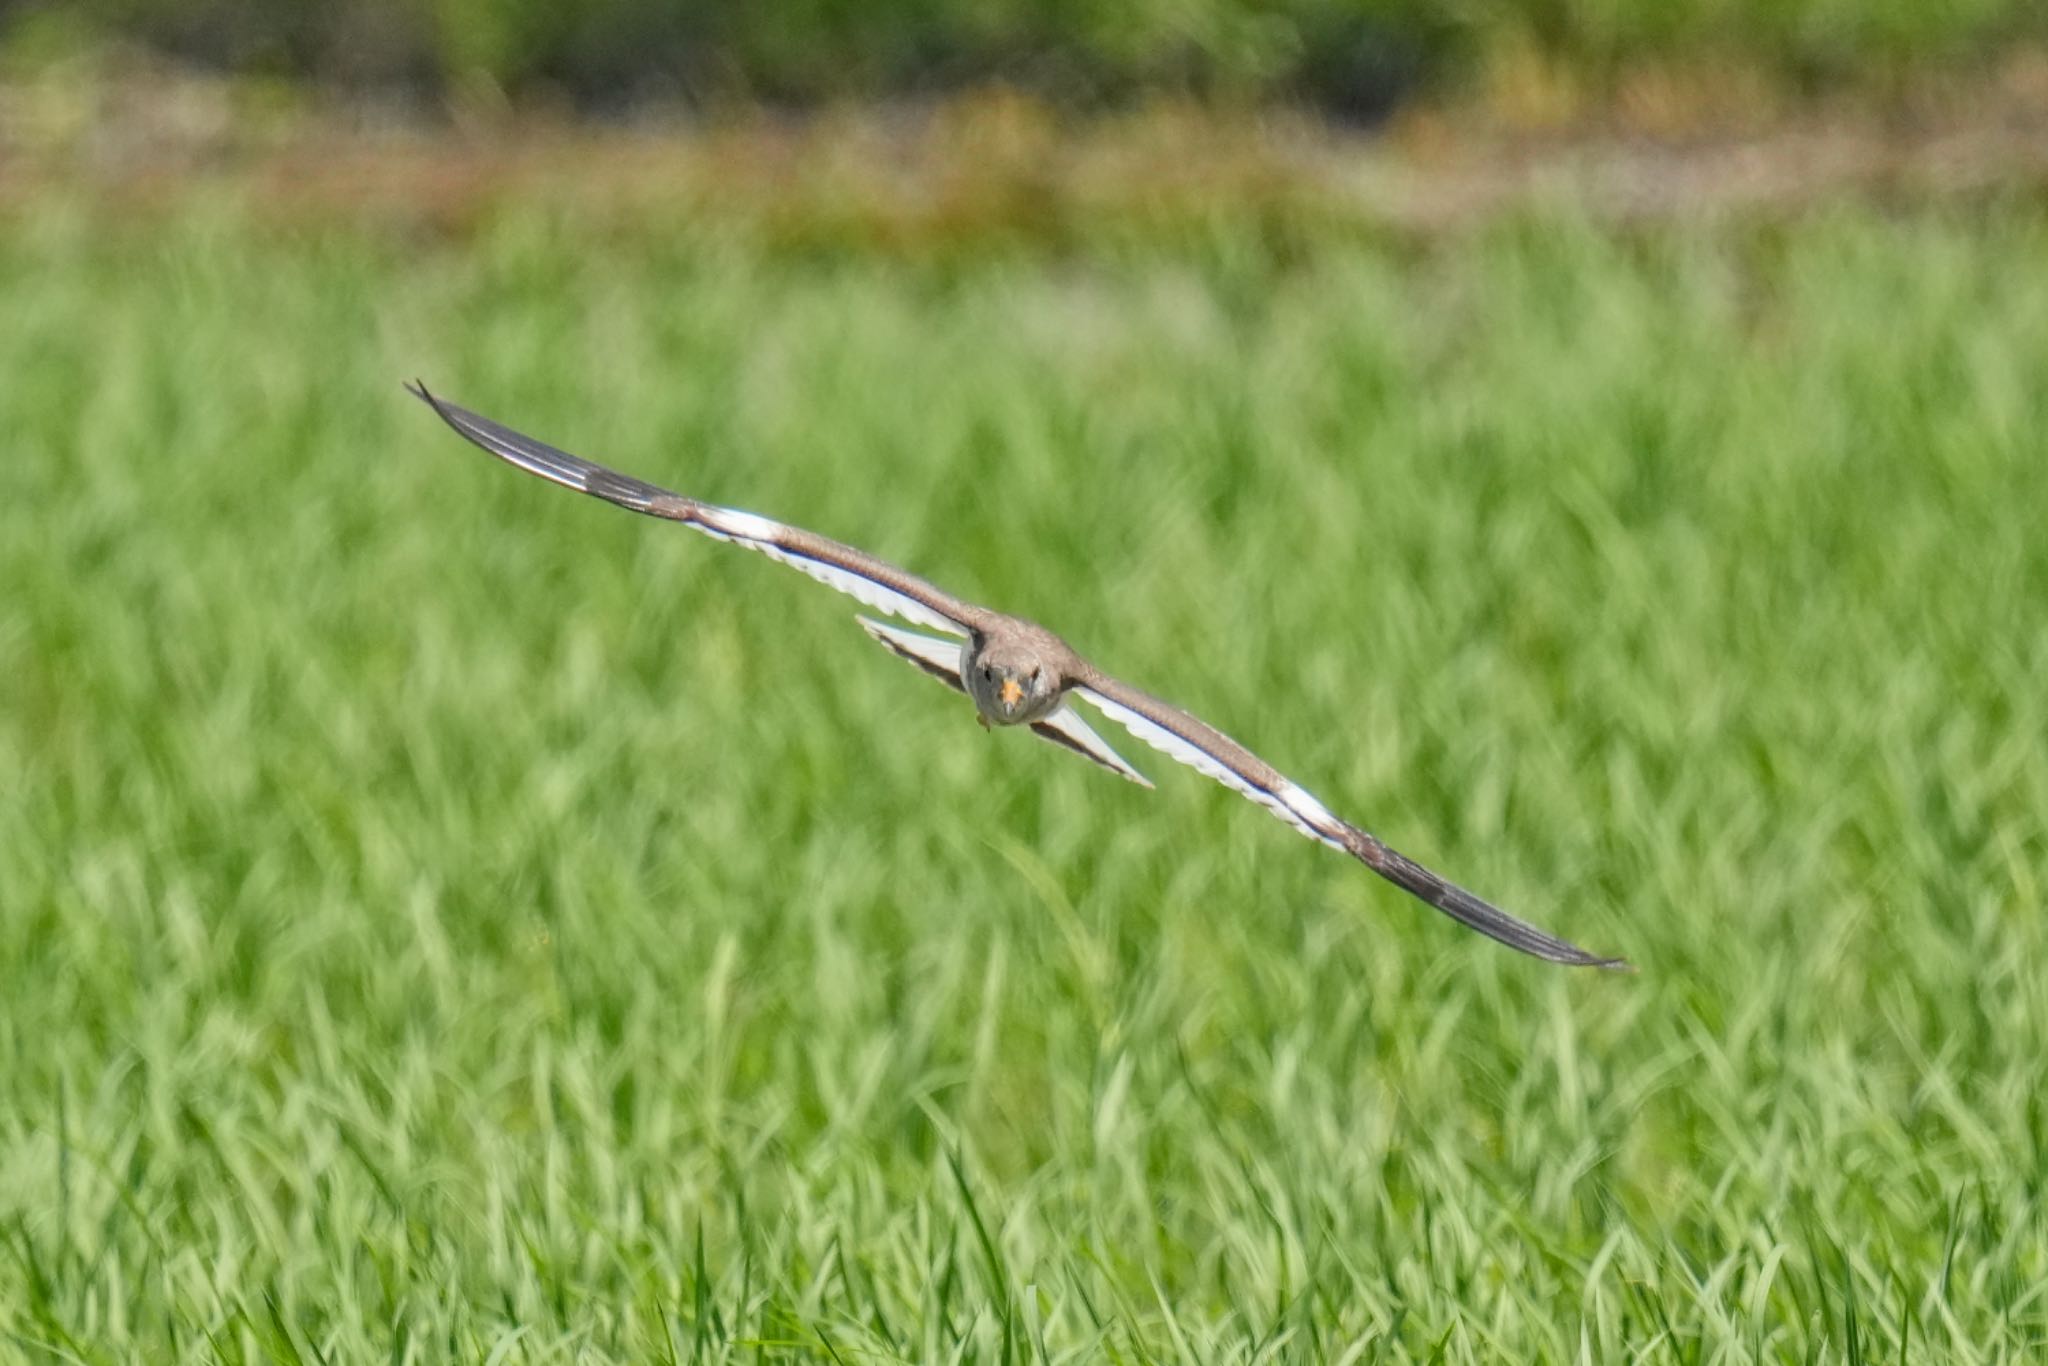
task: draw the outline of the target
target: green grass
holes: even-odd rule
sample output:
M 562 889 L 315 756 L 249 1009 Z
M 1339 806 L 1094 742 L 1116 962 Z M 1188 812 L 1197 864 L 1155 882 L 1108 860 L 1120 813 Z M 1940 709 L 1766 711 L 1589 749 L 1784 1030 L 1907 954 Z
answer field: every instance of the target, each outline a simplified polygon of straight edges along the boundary
M 0 234 L 0 1331 L 24 1359 L 441 1360 L 2019 1361 L 2048 1343 L 2048 987 L 2047 220 L 2018 206 L 1619 238 L 1549 221 L 1421 245 L 1249 236 L 900 258 L 775 253 L 673 223 L 602 229 L 513 214 L 465 241 L 253 231 L 226 213 L 121 229 L 48 213 Z M 1219 788 L 1129 745 L 1161 785 L 1148 794 L 1023 735 L 983 735 L 961 701 L 868 643 L 844 600 L 776 566 L 509 472 L 462 444 L 398 387 L 413 374 L 482 410 L 681 489 L 831 531 L 1061 630 L 1109 667 L 1198 709 L 1383 837 L 1560 934 L 1636 960 L 1637 976 L 1571 972 L 1518 957 L 1457 927 Z

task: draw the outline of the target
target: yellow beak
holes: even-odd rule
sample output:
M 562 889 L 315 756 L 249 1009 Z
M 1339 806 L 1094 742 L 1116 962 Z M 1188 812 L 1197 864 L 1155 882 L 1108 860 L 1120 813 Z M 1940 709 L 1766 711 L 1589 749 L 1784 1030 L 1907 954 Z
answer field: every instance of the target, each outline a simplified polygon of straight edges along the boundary
M 1013 706 L 1024 696 L 1024 689 L 1013 679 L 1006 678 L 1002 681 L 999 691 L 999 698 L 1004 707 Z

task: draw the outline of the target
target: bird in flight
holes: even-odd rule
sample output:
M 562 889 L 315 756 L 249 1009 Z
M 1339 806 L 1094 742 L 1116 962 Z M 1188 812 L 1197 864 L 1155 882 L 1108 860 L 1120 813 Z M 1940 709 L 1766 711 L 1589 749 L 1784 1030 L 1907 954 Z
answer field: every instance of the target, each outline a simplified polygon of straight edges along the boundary
M 1441 877 L 1332 813 L 1314 797 L 1244 747 L 1194 716 L 1100 670 L 1053 632 L 1034 623 L 967 602 L 900 568 L 837 541 L 756 515 L 691 499 L 560 450 L 442 399 L 416 381 L 407 387 L 460 435 L 505 462 L 555 483 L 647 515 L 681 523 L 720 541 L 746 546 L 848 595 L 863 605 L 945 636 L 937 638 L 864 617 L 856 618 L 871 637 L 898 656 L 973 700 L 982 726 L 1020 726 L 1149 789 L 1153 785 L 1109 746 L 1071 704 L 1077 698 L 1126 730 L 1136 739 L 1253 800 L 1306 836 L 1340 850 L 1447 916 L 1522 953 L 1564 965 L 1626 968 L 1625 959 L 1598 957 L 1516 918 Z

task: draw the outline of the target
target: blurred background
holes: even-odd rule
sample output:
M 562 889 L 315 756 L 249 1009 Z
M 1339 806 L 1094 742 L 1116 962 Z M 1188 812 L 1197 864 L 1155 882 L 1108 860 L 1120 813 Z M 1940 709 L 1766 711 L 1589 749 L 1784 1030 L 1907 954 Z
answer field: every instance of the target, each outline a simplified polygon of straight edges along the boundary
M 1268 0 L 790 3 L 0 0 L 0 1332 L 29 1360 L 2029 1361 L 2048 1339 L 2048 955 L 2048 542 L 2039 534 L 2048 366 L 2048 8 L 2019 0 Z M 1509 955 L 1132 742 L 1148 793 L 1019 735 L 984 735 L 956 699 L 866 642 L 843 600 L 783 570 L 492 465 L 399 389 L 414 376 L 470 407 L 656 482 L 831 533 L 1062 632 L 1107 668 L 1192 707 L 1390 843 L 1636 974 L 1570 973 Z
M 1952 188 L 2039 167 L 2048 17 L 2028 0 L 1680 0 L 1667 4 L 1494 0 L 1448 6 L 1408 0 L 1194 0 L 1132 5 L 805 0 L 789 5 L 601 0 L 570 6 L 527 0 L 353 0 L 340 4 L 233 0 L 11 0 L 0 12 L 0 61 L 7 92 L 1 148 L 17 174 L 40 154 L 123 178 L 323 136 L 447 132 L 531 142 L 543 128 L 696 136 L 747 129 L 826 139 L 844 156 L 879 138 L 897 171 L 1029 162 L 1038 197 L 1061 203 L 1077 189 L 1059 153 L 1133 121 L 1192 120 L 1199 129 L 1170 151 L 1134 136 L 1112 179 L 1223 176 L 1229 195 L 1244 188 L 1228 167 L 1252 136 L 1267 184 L 1335 143 L 1349 160 L 1396 145 L 1423 168 L 1474 155 L 1487 138 L 1520 140 L 1506 160 L 1518 168 L 1540 148 L 1556 155 L 1597 137 L 1634 144 L 1650 180 L 1667 159 L 1739 136 L 1768 136 L 1773 155 L 1703 173 L 1710 194 L 1730 179 L 1771 180 L 1776 198 L 1874 177 L 1941 135 L 1958 139 L 1931 177 Z M 718 157 L 708 174 L 756 185 L 758 150 Z M 1689 200 L 1658 185 L 1641 191 L 1648 212 Z M 1494 196 L 1459 184 L 1433 188 L 1460 206 Z M 936 147 L 912 133 L 972 125 Z M 790 176 L 814 197 L 819 166 Z M 880 168 L 857 164 L 848 173 L 870 183 Z
M 1071 107 L 1174 95 L 1233 101 L 1288 101 L 1337 119 L 1372 124 L 1416 98 L 1480 91 L 1527 79 L 1532 68 L 1586 100 L 1611 97 L 1650 66 L 1733 70 L 1792 97 L 1843 86 L 1880 94 L 1939 70 L 1978 67 L 2048 32 L 2040 7 L 2021 1 L 1680 0 L 1656 5 L 1500 0 L 1445 6 L 1407 0 L 1192 0 L 1124 6 L 933 0 L 809 0 L 770 7 L 723 1 L 682 7 L 638 0 L 552 6 L 539 0 L 311 3 L 307 0 L 84 0 L 63 4 L 13 0 L 7 20 L 10 49 L 29 66 L 111 44 L 130 44 L 214 71 L 429 99 L 467 92 L 613 113 L 660 101 L 701 109 L 808 108 L 831 101 L 917 98 L 996 82 Z

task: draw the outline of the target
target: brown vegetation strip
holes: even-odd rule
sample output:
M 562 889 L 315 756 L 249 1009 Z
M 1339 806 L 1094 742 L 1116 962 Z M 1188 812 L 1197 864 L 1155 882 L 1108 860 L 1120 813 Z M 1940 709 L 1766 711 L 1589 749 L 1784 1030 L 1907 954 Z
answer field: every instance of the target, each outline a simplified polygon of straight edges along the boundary
M 1627 223 L 1794 212 L 1848 195 L 1914 201 L 2048 188 L 2048 95 L 1906 121 L 1870 113 L 1805 116 L 1736 134 L 1653 137 L 1597 131 L 1535 137 L 1420 115 L 1370 137 L 1279 114 L 1226 117 L 1176 107 L 1088 122 L 1065 121 L 1032 102 L 998 95 L 937 107 L 709 128 L 676 122 L 613 127 L 501 119 L 477 130 L 367 125 L 358 118 L 297 118 L 279 130 L 193 100 L 100 110 L 51 133 L 0 140 L 0 209 L 17 212 L 54 195 L 125 213 L 223 199 L 276 222 L 360 221 L 459 233 L 509 204 L 558 204 L 568 212 L 625 222 L 674 217 L 741 228 L 773 239 L 916 249 L 990 237 L 1052 240 L 1106 229 L 1164 227 L 1226 215 L 1425 233 L 1453 230 L 1533 207 L 1565 205 L 1596 221 Z M 0 127 L 38 129 L 33 119 L 0 119 Z M 0 115 L 20 112 L 0 90 Z

